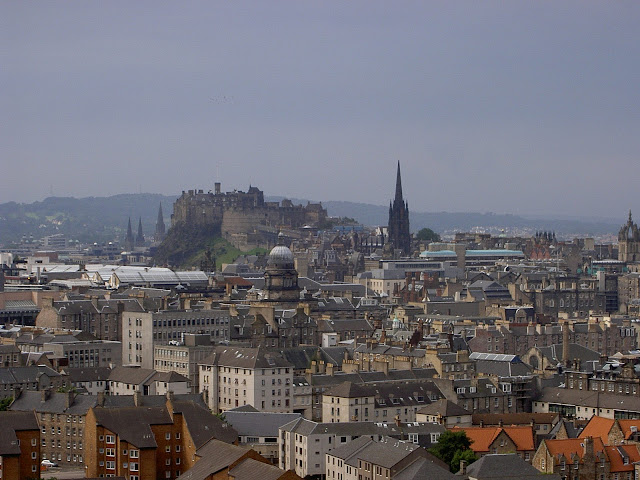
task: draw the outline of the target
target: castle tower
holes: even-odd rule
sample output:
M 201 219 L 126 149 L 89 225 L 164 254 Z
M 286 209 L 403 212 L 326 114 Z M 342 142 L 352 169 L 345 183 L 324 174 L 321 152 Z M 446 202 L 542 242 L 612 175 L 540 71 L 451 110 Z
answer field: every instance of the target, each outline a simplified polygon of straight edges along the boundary
M 165 226 L 163 217 L 162 206 L 161 202 L 159 206 L 158 214 L 155 231 L 154 240 L 156 242 L 160 242 L 164 239 L 166 231 L 165 230 Z
M 409 214 L 408 203 L 404 201 L 402 191 L 400 165 L 398 160 L 395 196 L 393 203 L 390 202 L 388 226 L 389 241 L 394 249 L 400 249 L 403 255 L 409 255 L 411 252 L 411 243 L 409 225 Z
M 638 225 L 633 222 L 631 211 L 629 211 L 629 215 L 627 223 L 620 229 L 618 237 L 618 247 L 619 251 L 618 256 L 618 260 L 625 262 L 640 262 L 640 232 Z
M 137 246 L 144 246 L 145 239 L 143 233 L 142 227 L 141 216 L 139 219 L 138 232 L 136 237 L 135 244 Z
M 132 231 L 131 220 L 129 216 L 128 223 L 127 232 L 125 240 L 125 249 L 128 250 L 133 250 L 134 246 L 134 239 Z

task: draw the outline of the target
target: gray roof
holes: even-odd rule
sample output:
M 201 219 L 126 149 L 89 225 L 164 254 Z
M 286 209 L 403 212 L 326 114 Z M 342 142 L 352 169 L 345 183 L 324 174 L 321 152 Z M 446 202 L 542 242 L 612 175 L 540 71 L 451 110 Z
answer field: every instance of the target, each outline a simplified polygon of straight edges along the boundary
M 406 442 L 397 440 L 386 436 L 381 442 L 374 442 L 366 446 L 362 451 L 358 453 L 357 458 L 386 468 L 391 468 L 403 459 L 419 446 Z
M 80 368 L 65 368 L 64 371 L 72 382 L 102 381 L 107 380 L 111 372 L 111 369 L 107 367 L 82 367 Z
M 538 401 L 560 404 L 585 406 L 595 408 L 606 408 L 615 410 L 632 412 L 640 414 L 640 398 L 632 395 L 614 394 L 608 392 L 592 391 L 551 387 L 547 387 L 543 389 L 542 394 Z
M 444 417 L 454 416 L 471 415 L 471 413 L 458 405 L 444 398 L 423 407 L 417 411 L 417 413 L 429 415 L 440 415 Z
M 532 478 L 555 480 L 559 480 L 559 475 L 555 474 L 550 475 L 539 471 L 516 454 L 490 454 L 482 457 L 467 467 L 466 472 L 469 478 L 481 480 L 487 479 L 504 480 L 515 480 Z
M 394 480 L 421 480 L 425 479 L 434 480 L 453 480 L 457 477 L 446 468 L 426 458 L 419 458 L 400 471 L 394 476 Z
M 251 449 L 248 447 L 232 445 L 215 439 L 213 439 L 198 449 L 196 453 L 200 458 L 193 467 L 178 477 L 178 480 L 203 480 L 208 478 L 215 473 L 229 466 L 248 453 Z
M 282 355 L 277 352 L 268 351 L 262 347 L 255 348 L 226 346 L 217 346 L 214 353 L 201 362 L 203 364 L 214 364 L 233 367 L 253 369 L 258 368 L 265 368 L 287 367 L 292 368 L 293 364 L 286 360 Z
M 276 480 L 286 473 L 285 471 L 273 465 L 256 460 L 252 458 L 248 458 L 243 460 L 229 471 L 229 478 L 233 477 L 236 480 Z
M 0 424 L 3 428 L 0 428 L 0 456 L 7 455 L 20 455 L 21 453 L 16 431 L 33 430 L 39 430 L 39 428 L 35 414 L 31 412 L 0 411 Z
M 137 367 L 130 367 L 118 366 L 113 369 L 110 374 L 108 380 L 111 381 L 137 385 L 141 385 L 156 373 L 154 369 L 148 369 Z
M 229 410 L 224 413 L 227 423 L 233 426 L 240 436 L 265 437 L 278 437 L 278 429 L 282 426 L 291 422 L 301 417 L 300 413 L 284 413 L 233 411 Z
M 34 366 L 14 367 L 8 367 L 0 368 L 0 384 L 31 383 L 38 382 L 41 376 L 45 375 L 51 378 L 61 376 L 59 373 L 47 366 L 41 365 L 32 365 Z

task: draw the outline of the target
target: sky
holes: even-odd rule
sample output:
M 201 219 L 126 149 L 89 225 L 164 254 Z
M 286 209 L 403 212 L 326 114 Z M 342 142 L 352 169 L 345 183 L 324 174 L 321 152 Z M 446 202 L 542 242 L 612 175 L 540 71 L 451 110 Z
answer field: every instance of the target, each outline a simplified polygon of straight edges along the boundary
M 385 205 L 394 197 L 396 163 L 400 160 L 404 194 L 411 210 L 590 216 L 626 219 L 629 208 L 640 212 L 640 1 L 316 1 L 44 1 L 0 1 L 0 201 L 34 202 L 51 195 L 83 197 L 142 192 L 174 194 L 193 188 L 212 190 L 219 180 L 224 192 L 256 185 L 267 194 L 314 200 L 342 200 Z

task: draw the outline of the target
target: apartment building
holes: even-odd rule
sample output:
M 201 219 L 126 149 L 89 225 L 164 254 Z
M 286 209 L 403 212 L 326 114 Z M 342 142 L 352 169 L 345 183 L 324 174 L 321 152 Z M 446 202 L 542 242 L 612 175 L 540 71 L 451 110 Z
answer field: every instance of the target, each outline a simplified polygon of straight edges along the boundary
M 201 363 L 199 385 L 209 407 L 213 412 L 221 412 L 241 406 L 250 405 L 260 411 L 291 413 L 293 409 L 293 365 L 284 358 L 280 353 L 267 351 L 264 347 L 250 348 L 218 346 L 213 354 Z
M 43 344 L 43 352 L 51 352 L 54 356 L 66 358 L 69 367 L 74 368 L 109 367 L 120 365 L 122 360 L 122 343 L 119 341 L 103 340 L 105 341 L 82 341 L 78 340 L 73 342 L 55 343 L 51 342 Z
M 302 477 L 320 475 L 324 475 L 326 471 L 326 454 L 344 445 L 348 445 L 357 439 L 365 437 L 375 440 L 381 440 L 385 437 L 390 437 L 407 440 L 413 447 L 429 448 L 437 442 L 441 433 L 445 431 L 444 426 L 431 423 L 426 424 L 394 422 L 390 423 L 374 422 L 339 423 L 319 423 L 304 419 L 299 419 L 280 427 L 278 441 L 280 451 L 279 458 L 280 469 L 293 470 Z
M 350 443 L 339 447 L 326 454 L 326 479 L 339 480 L 392 480 L 399 478 L 409 480 L 426 478 L 449 479 L 453 480 L 457 477 L 449 471 L 448 465 L 421 448 L 411 443 L 387 437 L 377 441 L 367 437 L 360 437 Z
M 389 421 L 416 422 L 416 412 L 421 408 L 430 403 L 443 397 L 443 395 L 433 382 L 394 384 L 381 383 L 372 385 L 360 385 L 349 382 L 345 382 L 328 390 L 322 395 L 322 420 L 326 423 L 362 422 L 377 421 L 385 422 Z
M 184 343 L 180 345 L 154 345 L 154 369 L 159 372 L 174 372 L 188 378 L 190 382 L 192 391 L 194 393 L 199 391 L 199 363 L 209 356 L 215 351 L 215 347 L 211 344 L 211 337 L 207 334 L 204 335 L 184 334 Z
M 183 334 L 207 334 L 212 341 L 229 340 L 229 310 L 206 308 L 198 310 L 169 310 L 154 312 L 124 311 L 122 317 L 122 365 L 138 365 L 144 368 L 154 368 L 154 345 L 168 345 L 170 341 L 183 343 Z
M 196 450 L 214 438 L 230 444 L 237 441 L 237 432 L 232 428 L 210 413 L 207 409 L 188 401 L 180 401 L 168 394 L 166 401 L 163 405 L 148 407 L 137 406 L 112 408 L 96 407 L 89 408 L 86 417 L 85 439 L 87 452 L 86 459 L 86 477 L 123 476 L 130 480 L 151 479 L 175 479 L 194 465 Z
M 40 478 L 40 431 L 34 412 L 16 412 L 0 411 L 0 479 L 7 480 L 20 480 L 30 478 Z

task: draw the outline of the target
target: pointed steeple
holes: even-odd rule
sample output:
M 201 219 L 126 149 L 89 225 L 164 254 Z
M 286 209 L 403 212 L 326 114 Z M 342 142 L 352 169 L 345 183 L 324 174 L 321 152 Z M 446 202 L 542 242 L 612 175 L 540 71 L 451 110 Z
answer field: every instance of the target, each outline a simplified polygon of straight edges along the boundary
M 154 238 L 155 242 L 159 242 L 163 240 L 166 232 L 165 229 L 164 219 L 163 218 L 162 205 L 160 202 L 158 213 Z
M 392 244 L 394 249 L 401 250 L 403 255 L 409 255 L 411 247 L 411 242 L 409 226 L 409 215 L 408 204 L 404 201 L 402 189 L 400 165 L 398 160 L 397 168 L 396 187 L 394 200 L 390 203 L 388 229 L 389 242 Z
M 395 192 L 395 201 L 398 202 L 402 202 L 403 200 L 402 188 L 401 177 L 400 164 L 398 160 L 397 167 L 396 189 Z
M 131 221 L 130 217 L 129 216 L 128 223 L 127 232 L 125 240 L 125 248 L 129 250 L 132 250 L 134 245 L 134 237 L 133 237 Z
M 136 246 L 143 246 L 145 241 L 142 227 L 141 216 L 139 219 L 138 231 L 136 239 Z

